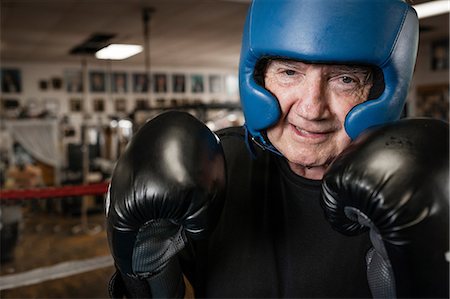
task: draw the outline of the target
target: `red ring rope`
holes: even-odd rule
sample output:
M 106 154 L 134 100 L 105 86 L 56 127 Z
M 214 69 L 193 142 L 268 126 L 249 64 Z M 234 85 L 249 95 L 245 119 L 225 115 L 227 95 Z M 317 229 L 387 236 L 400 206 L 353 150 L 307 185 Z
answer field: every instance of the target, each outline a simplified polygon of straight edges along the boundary
M 59 187 L 50 187 L 30 189 L 12 190 L 0 190 L 0 200 L 30 199 L 48 198 L 57 197 L 81 196 L 84 195 L 101 195 L 107 192 L 109 182 L 103 182 L 99 183 L 80 185 L 74 185 Z

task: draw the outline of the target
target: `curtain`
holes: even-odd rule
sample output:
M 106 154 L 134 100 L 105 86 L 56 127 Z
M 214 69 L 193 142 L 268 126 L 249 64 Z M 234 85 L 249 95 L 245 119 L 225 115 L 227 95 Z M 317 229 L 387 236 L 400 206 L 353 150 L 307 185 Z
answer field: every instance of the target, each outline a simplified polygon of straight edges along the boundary
M 6 122 L 6 127 L 12 136 L 13 139 L 21 144 L 35 159 L 59 169 L 61 161 L 59 151 L 58 129 L 58 124 L 57 120 L 37 120 L 33 119 L 31 120 L 15 120 Z

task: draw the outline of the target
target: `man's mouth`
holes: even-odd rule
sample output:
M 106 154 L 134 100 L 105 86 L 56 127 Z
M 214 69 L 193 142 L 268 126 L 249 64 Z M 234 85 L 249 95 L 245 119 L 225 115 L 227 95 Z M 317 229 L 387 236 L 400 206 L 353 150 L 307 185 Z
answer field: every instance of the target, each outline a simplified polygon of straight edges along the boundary
M 302 138 L 309 139 L 317 141 L 321 141 L 326 139 L 331 132 L 332 134 L 332 130 L 316 130 L 306 129 L 296 126 L 292 126 L 296 135 Z

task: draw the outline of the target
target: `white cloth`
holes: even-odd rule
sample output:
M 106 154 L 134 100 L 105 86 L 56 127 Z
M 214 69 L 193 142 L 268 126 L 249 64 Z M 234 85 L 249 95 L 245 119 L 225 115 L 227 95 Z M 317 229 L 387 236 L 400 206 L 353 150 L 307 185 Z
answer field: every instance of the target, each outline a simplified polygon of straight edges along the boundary
M 15 120 L 6 122 L 6 127 L 13 139 L 21 144 L 35 159 L 59 169 L 61 163 L 61 159 L 59 151 L 58 128 L 58 124 L 57 120 L 41 120 L 31 119 L 29 120 Z

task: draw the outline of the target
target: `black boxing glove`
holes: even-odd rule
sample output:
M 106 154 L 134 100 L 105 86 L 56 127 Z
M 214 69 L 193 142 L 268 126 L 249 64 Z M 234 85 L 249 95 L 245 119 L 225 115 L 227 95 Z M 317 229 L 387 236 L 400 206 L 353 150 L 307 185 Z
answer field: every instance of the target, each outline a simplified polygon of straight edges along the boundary
M 354 235 L 369 229 L 373 248 L 367 255 L 367 274 L 372 294 L 375 298 L 420 297 L 424 298 L 449 296 L 449 265 L 448 261 L 449 241 L 449 127 L 447 123 L 432 119 L 407 119 L 369 130 L 353 142 L 332 164 L 324 177 L 322 203 L 326 217 L 335 230 L 347 235 Z
M 107 235 L 110 248 L 118 272 L 113 277 L 110 287 L 110 297 L 157 297 L 171 298 L 184 296 L 184 282 L 177 255 L 186 245 L 188 238 L 200 239 L 208 235 L 215 225 L 223 205 L 225 182 L 225 162 L 220 141 L 206 126 L 188 113 L 178 112 L 169 112 L 158 116 L 145 124 L 135 135 L 118 161 L 114 170 L 106 200 Z

